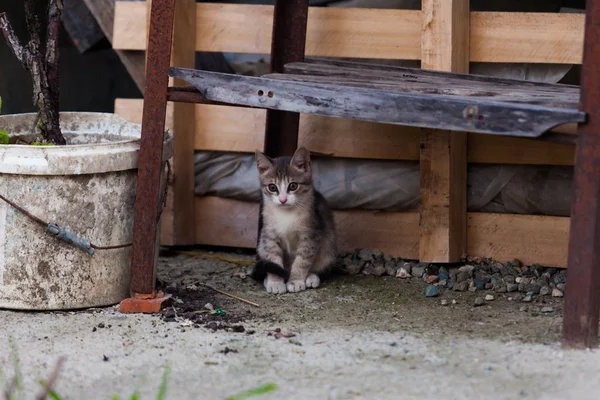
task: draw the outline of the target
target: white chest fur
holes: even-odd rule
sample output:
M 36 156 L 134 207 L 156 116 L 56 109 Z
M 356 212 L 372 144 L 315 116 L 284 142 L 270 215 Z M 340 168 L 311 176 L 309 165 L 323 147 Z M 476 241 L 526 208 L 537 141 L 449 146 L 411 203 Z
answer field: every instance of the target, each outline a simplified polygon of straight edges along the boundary
M 298 242 L 299 232 L 302 222 L 301 214 L 296 210 L 286 210 L 275 206 L 270 218 L 270 221 L 275 231 L 280 238 L 283 245 L 288 253 L 292 255 L 295 253 Z

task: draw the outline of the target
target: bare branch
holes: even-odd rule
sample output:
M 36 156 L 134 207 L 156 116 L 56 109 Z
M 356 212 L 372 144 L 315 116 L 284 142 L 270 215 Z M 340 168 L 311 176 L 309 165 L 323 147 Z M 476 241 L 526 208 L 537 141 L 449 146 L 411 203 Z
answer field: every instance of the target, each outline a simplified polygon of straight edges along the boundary
M 46 48 L 46 62 L 50 76 L 50 70 L 55 70 L 58 75 L 59 52 L 58 47 L 61 18 L 63 6 L 62 0 L 49 0 L 48 11 L 47 45 Z M 49 79 L 52 83 L 52 78 Z
M 41 31 L 40 24 L 38 16 L 35 11 L 35 7 L 32 0 L 25 0 L 24 3 L 25 12 L 27 28 L 29 32 L 30 36 L 30 40 L 29 45 L 32 53 L 39 51 L 39 47 L 41 46 L 40 31 Z M 32 44 L 37 48 L 33 49 Z
M 11 49 L 17 58 L 23 65 L 27 69 L 29 69 L 29 63 L 30 55 L 28 51 L 21 43 L 15 33 L 6 14 L 7 13 L 0 13 L 0 28 L 5 38 L 8 45 Z

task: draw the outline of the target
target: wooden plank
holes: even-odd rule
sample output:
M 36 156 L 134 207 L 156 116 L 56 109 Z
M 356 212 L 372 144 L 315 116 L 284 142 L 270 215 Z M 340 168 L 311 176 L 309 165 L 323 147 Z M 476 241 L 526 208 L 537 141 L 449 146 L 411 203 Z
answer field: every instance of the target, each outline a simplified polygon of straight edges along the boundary
M 567 245 L 569 226 L 569 217 L 559 217 L 482 213 L 468 213 L 468 242 L 467 253 L 472 256 L 490 257 L 502 262 L 511 261 L 516 258 L 526 265 L 537 263 L 545 266 L 566 267 Z M 418 258 L 418 246 L 419 216 L 418 212 L 376 212 L 352 210 L 348 211 L 334 211 L 339 234 L 341 251 L 352 251 L 356 248 L 380 248 L 385 254 L 411 259 Z M 196 198 L 196 213 L 198 224 L 197 238 L 198 244 L 207 245 L 255 248 L 258 219 L 258 204 L 208 196 Z M 210 226 L 210 231 L 201 227 Z
M 526 265 L 537 264 L 566 268 L 569 226 L 570 217 L 564 217 L 482 213 L 468 213 L 468 241 L 467 251 L 469 255 L 484 257 L 490 257 L 505 262 L 516 258 Z
M 107 38 L 113 44 L 113 32 L 114 22 L 115 0 L 83 0 Z M 144 53 L 138 51 L 116 50 L 118 56 L 132 78 L 141 92 L 144 90 L 145 82 L 145 58 Z
M 263 78 L 276 79 L 283 81 L 304 82 L 341 85 L 345 86 L 383 90 L 401 93 L 440 95 L 451 97 L 469 98 L 474 102 L 486 101 L 528 103 L 546 107 L 567 108 L 576 109 L 579 101 L 579 88 L 574 86 L 560 85 L 531 85 L 520 82 L 516 83 L 487 77 L 478 81 L 466 78 L 462 79 L 451 78 L 441 74 L 435 75 L 420 74 L 422 70 L 407 69 L 404 78 L 382 77 L 378 71 L 369 71 L 367 66 L 364 70 L 360 69 L 355 70 L 357 75 L 363 71 L 362 76 L 350 76 L 336 75 L 335 70 L 338 68 L 330 68 L 331 73 L 322 75 L 279 74 L 277 73 L 264 75 Z M 406 74 L 410 74 L 410 78 L 406 78 Z
M 419 261 L 424 262 L 458 262 L 467 249 L 467 195 L 467 134 L 463 132 L 453 132 L 424 129 L 421 136 L 420 169 L 420 224 Z M 422 0 L 423 19 L 421 68 L 441 71 L 468 73 L 469 63 L 469 0 Z
M 297 82 L 203 71 L 175 67 L 170 69 L 170 76 L 184 80 L 197 88 L 206 99 L 216 102 L 276 110 L 306 113 L 376 122 L 390 123 L 416 127 L 527 137 L 537 137 L 558 125 L 570 122 L 584 122 L 585 114 L 574 108 L 552 108 L 516 102 L 500 102 L 466 96 L 431 95 L 422 93 L 398 92 L 330 84 Z M 439 86 L 444 84 L 443 80 L 437 81 L 433 80 L 429 83 L 434 91 L 439 91 Z
M 394 125 L 301 114 L 299 143 L 314 152 L 339 157 L 399 160 L 419 160 L 420 129 L 416 128 Z M 196 106 L 196 122 L 195 149 L 200 150 L 244 152 L 251 153 L 262 147 L 265 116 L 265 110 L 200 104 Z M 557 165 L 574 165 L 574 146 L 527 139 L 468 133 L 468 161 L 479 163 Z M 138 99 L 115 99 L 115 113 L 134 123 L 141 123 L 142 109 L 142 101 Z M 173 103 L 168 103 L 166 127 L 173 129 Z
M 472 12 L 471 18 L 470 61 L 501 62 L 582 63 L 584 16 L 576 14 Z M 314 56 L 395 59 L 415 60 L 420 59 L 422 17 L 420 11 L 373 9 L 310 8 L 307 41 L 307 55 Z M 199 3 L 197 7 L 197 22 L 196 51 L 268 54 L 270 50 L 273 6 Z M 117 1 L 115 13 L 114 48 L 125 50 L 145 50 L 144 32 L 145 8 L 142 3 Z
M 531 63 L 550 63 L 581 64 L 584 34 L 585 15 L 568 13 L 530 13 L 496 12 L 492 13 L 474 12 L 471 15 L 471 28 L 470 61 L 476 62 Z
M 195 198 L 194 191 L 195 185 L 194 160 L 195 120 L 195 105 L 188 103 L 173 103 L 174 141 L 173 168 L 174 225 L 175 245 L 192 245 L 196 243 L 195 235 L 196 227 L 195 218 Z M 175 10 L 173 38 L 172 65 L 185 66 L 191 68 L 195 68 L 195 50 L 194 43 L 188 39 L 196 36 L 196 19 L 194 18 L 195 0 L 176 0 L 175 5 Z M 184 86 L 185 82 L 174 80 L 174 86 Z

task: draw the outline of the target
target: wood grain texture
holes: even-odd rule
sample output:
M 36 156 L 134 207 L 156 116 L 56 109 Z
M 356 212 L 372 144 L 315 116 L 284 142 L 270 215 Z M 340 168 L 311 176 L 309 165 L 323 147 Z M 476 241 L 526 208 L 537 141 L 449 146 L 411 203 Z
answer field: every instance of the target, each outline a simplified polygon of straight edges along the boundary
M 582 64 L 584 34 L 585 15 L 581 14 L 561 13 L 533 13 L 493 12 L 495 13 L 473 12 L 471 16 L 471 29 L 470 60 L 476 62 L 509 62 Z
M 410 88 L 395 91 L 340 84 L 319 83 L 226 74 L 174 67 L 170 69 L 170 76 L 184 80 L 197 88 L 203 97 L 215 102 L 276 110 L 298 112 L 375 122 L 390 123 L 408 126 L 526 137 L 537 137 L 556 126 L 564 123 L 585 121 L 585 114 L 574 108 L 554 108 L 536 104 L 540 99 L 534 95 L 536 90 L 547 90 L 544 86 L 530 90 L 532 103 L 523 100 L 520 94 L 514 94 L 515 101 L 497 101 L 479 94 L 456 92 L 444 76 L 428 77 L 428 92 L 416 91 Z M 494 87 L 504 85 L 493 78 L 487 78 L 490 93 L 494 93 Z M 413 69 L 412 75 L 408 74 L 402 79 L 409 81 L 422 74 L 421 70 Z M 568 97 L 571 89 L 567 85 L 563 94 Z M 447 92 L 440 93 L 440 87 L 447 87 Z M 557 93 L 558 101 L 563 101 Z
M 466 199 L 467 183 L 467 134 L 463 132 L 453 132 L 428 129 L 423 129 L 421 134 L 420 159 L 420 191 L 419 260 L 426 262 L 458 262 L 467 250 L 467 203 Z M 426 70 L 431 70 L 461 73 L 468 73 L 469 63 L 469 0 L 422 0 L 423 22 L 421 56 L 421 67 Z M 443 84 L 438 87 L 444 88 Z
M 420 11 L 372 9 L 310 8 L 309 13 L 307 43 L 307 55 L 315 56 L 417 60 L 421 58 L 421 38 L 422 16 Z M 584 15 L 574 14 L 519 13 L 471 12 L 470 61 L 500 62 L 581 63 L 583 43 Z M 196 51 L 255 53 L 269 54 L 271 41 L 273 6 L 199 3 L 197 7 L 197 26 Z M 114 44 L 115 49 L 130 50 L 145 50 L 144 32 L 145 8 L 142 3 L 117 1 L 115 13 Z
M 339 157 L 399 160 L 419 160 L 420 129 L 398 125 L 382 124 L 306 114 L 301 114 L 299 143 L 314 152 Z M 262 147 L 265 117 L 265 110 L 211 105 L 196 105 L 196 121 L 195 150 L 227 151 L 251 153 Z M 552 143 L 536 140 L 468 133 L 468 161 L 479 163 L 556 165 L 574 165 L 574 145 Z M 115 113 L 133 123 L 141 123 L 142 109 L 142 101 L 138 99 L 115 99 Z M 168 103 L 166 127 L 173 130 L 173 103 Z
M 194 144 L 196 128 L 195 108 L 194 104 L 184 103 L 173 103 L 174 143 L 173 168 L 174 225 L 175 245 L 192 245 L 196 243 L 195 234 L 196 229 L 195 216 L 195 205 Z M 193 42 L 188 39 L 196 36 L 196 21 L 194 14 L 196 4 L 195 0 L 176 0 L 175 5 L 175 15 L 173 35 L 172 65 L 184 66 L 190 68 L 195 68 L 195 47 Z M 174 86 L 184 86 L 185 82 L 174 80 Z
M 468 213 L 468 244 L 467 253 L 472 256 L 490 257 L 502 262 L 511 261 L 516 258 L 526 265 L 537 263 L 542 265 L 565 268 L 566 264 L 569 218 L 525 215 L 481 213 Z M 419 253 L 418 248 L 419 212 L 376 212 L 352 210 L 350 211 L 334 211 L 339 234 L 341 251 L 352 251 L 356 248 L 379 248 L 385 253 L 397 257 L 417 259 Z M 197 236 L 198 244 L 250 248 L 255 248 L 258 219 L 258 204 L 208 196 L 196 198 L 196 207 L 198 226 Z M 210 230 L 201 227 L 210 226 Z

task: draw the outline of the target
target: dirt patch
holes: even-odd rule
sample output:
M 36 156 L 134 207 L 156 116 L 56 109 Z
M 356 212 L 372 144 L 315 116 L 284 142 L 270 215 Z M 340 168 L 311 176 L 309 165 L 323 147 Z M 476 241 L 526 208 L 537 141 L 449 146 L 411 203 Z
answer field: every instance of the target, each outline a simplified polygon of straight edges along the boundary
M 346 327 L 393 332 L 405 331 L 441 340 L 457 335 L 473 338 L 493 339 L 505 342 L 514 340 L 531 343 L 557 343 L 560 339 L 562 318 L 562 300 L 550 297 L 536 297 L 529 303 L 509 301 L 515 293 L 496 293 L 492 291 L 462 292 L 443 290 L 438 297 L 425 297 L 427 283 L 420 279 L 403 279 L 387 276 L 344 275 L 334 274 L 324 279 L 319 289 L 274 296 L 266 293 L 262 285 L 247 277 L 249 267 L 214 259 L 181 255 L 161 259 L 158 275 L 167 287 L 166 291 L 183 301 L 174 305 L 177 314 L 209 329 L 231 331 L 237 325 L 243 325 L 245 330 L 249 330 L 248 325 L 259 322 L 268 324 L 274 329 L 285 324 L 303 330 L 327 327 Z M 216 293 L 200 284 L 204 283 L 257 303 L 261 306 L 254 307 Z M 224 314 L 194 313 L 203 309 L 206 303 L 225 310 Z M 495 298 L 481 306 L 475 306 L 475 299 L 491 293 Z M 216 256 L 228 257 L 234 260 L 252 260 L 250 256 L 221 253 Z M 162 319 L 175 318 L 167 309 Z

